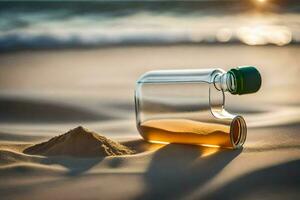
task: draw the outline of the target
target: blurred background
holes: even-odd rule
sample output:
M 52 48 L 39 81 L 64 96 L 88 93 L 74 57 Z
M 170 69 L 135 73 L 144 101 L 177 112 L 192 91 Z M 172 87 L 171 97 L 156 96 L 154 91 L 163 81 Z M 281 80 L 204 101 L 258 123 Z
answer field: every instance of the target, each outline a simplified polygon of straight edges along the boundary
M 219 67 L 227 70 L 233 67 L 244 65 L 256 65 L 262 74 L 263 80 L 262 88 L 258 93 L 244 96 L 228 95 L 226 99 L 227 110 L 244 115 L 249 127 L 272 126 L 282 123 L 298 123 L 300 95 L 298 94 L 300 69 L 299 63 L 300 21 L 300 2 L 295 0 L 200 0 L 196 1 L 68 1 L 61 2 L 53 1 L 16 1 L 0 2 L 0 127 L 3 133 L 27 133 L 38 138 L 59 133 L 80 124 L 116 137 L 129 138 L 138 136 L 135 126 L 133 93 L 136 79 L 146 71 L 158 69 L 179 69 Z M 5 134 L 0 138 L 12 140 L 11 135 Z
M 186 43 L 197 44 L 240 43 L 250 45 L 267 45 L 271 44 L 280 46 L 299 43 L 300 39 L 299 18 L 300 2 L 293 0 L 200 0 L 198 1 L 157 1 L 153 2 L 145 1 L 66 1 L 62 2 L 52 1 L 15 2 L 11 1 L 5 3 L 1 1 L 0 12 L 0 47 L 1 51 L 20 49 L 91 47 L 114 45 L 139 44 L 165 44 Z

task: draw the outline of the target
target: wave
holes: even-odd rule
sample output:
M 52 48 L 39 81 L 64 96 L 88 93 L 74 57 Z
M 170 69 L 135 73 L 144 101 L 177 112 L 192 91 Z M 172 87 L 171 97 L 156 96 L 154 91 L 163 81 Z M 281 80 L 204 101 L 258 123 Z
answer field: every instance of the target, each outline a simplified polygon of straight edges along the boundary
M 195 28 L 187 28 L 165 27 L 163 26 L 155 28 L 146 26 L 137 28 L 138 27 L 126 27 L 125 23 L 123 27 L 101 27 L 95 28 L 87 26 L 85 27 L 67 29 L 63 27 L 57 27 L 49 29 L 43 27 L 32 29 L 26 29 L 10 31 L 0 33 L 0 49 L 2 50 L 24 48 L 42 48 L 75 47 L 84 47 L 110 45 L 137 44 L 162 44 L 185 43 L 213 44 L 218 43 L 243 43 L 249 45 L 261 45 L 274 44 L 280 46 L 292 43 L 299 43 L 300 38 L 297 32 L 292 32 L 287 26 L 269 25 L 259 25 L 245 26 L 234 28 L 229 27 L 213 28 L 204 30 Z
M 22 3 L 0 4 L 0 50 L 5 51 L 11 49 L 44 48 L 85 47 L 132 44 L 166 44 L 183 43 L 214 44 L 241 43 L 249 45 L 265 45 L 272 44 L 280 46 L 300 42 L 300 15 L 298 11 L 299 5 L 287 8 L 281 5 L 279 12 L 277 6 L 269 6 L 273 10 L 263 11 L 255 11 L 244 4 L 233 3 L 228 1 L 206 1 L 204 2 L 177 2 L 172 4 L 168 2 L 150 3 L 127 2 L 117 3 L 100 2 L 86 3 L 81 2 L 73 3 L 68 2 L 62 3 L 38 3 L 26 4 Z

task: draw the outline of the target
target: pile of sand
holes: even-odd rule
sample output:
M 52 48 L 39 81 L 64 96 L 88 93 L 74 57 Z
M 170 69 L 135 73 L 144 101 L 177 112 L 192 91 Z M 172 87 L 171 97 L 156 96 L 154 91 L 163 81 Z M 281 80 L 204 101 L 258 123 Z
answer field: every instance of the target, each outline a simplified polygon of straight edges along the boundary
M 48 141 L 28 147 L 23 152 L 27 154 L 39 155 L 54 156 L 60 156 L 64 155 L 80 157 L 102 157 L 109 156 L 124 155 L 133 154 L 134 151 L 123 145 L 117 142 L 111 140 L 103 136 L 79 126 L 79 127 L 73 129 L 62 135 L 54 137 Z

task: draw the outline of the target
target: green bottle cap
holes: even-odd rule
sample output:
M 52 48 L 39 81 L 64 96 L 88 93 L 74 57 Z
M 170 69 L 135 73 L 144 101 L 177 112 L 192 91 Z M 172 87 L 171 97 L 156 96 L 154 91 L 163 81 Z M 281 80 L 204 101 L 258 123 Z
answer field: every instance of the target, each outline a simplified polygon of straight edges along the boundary
M 257 92 L 260 89 L 262 80 L 261 81 L 261 76 L 259 72 L 255 67 L 251 66 L 244 66 L 242 67 L 233 68 L 228 72 L 230 73 L 234 76 L 236 84 L 236 86 L 235 90 L 230 93 L 235 94 L 240 94 L 238 95 L 253 93 Z

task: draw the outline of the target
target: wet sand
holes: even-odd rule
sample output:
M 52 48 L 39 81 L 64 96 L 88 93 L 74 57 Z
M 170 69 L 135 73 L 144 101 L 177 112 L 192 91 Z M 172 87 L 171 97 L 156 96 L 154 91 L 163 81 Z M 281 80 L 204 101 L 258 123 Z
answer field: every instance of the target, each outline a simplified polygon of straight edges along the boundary
M 196 46 L 179 45 L 175 46 L 150 46 L 71 50 L 28 51 L 0 54 L 0 178 L 0 195 L 6 199 L 163 199 L 290 199 L 299 199 L 300 175 L 300 95 L 298 91 L 300 70 L 299 57 L 300 50 L 298 46 L 278 47 L 271 46 L 253 47 L 236 45 L 222 46 Z M 226 103 L 228 110 L 244 116 L 248 126 L 248 135 L 243 149 L 235 151 L 207 147 L 173 144 L 151 144 L 144 142 L 135 127 L 133 93 L 135 82 L 141 74 L 149 70 L 166 69 L 221 67 L 225 69 L 246 64 L 258 66 L 263 78 L 263 85 L 259 93 L 245 96 L 227 96 Z M 107 137 L 120 142 L 136 150 L 138 154 L 114 157 L 82 158 L 28 155 L 21 152 L 32 144 L 50 139 L 80 125 L 101 133 Z

